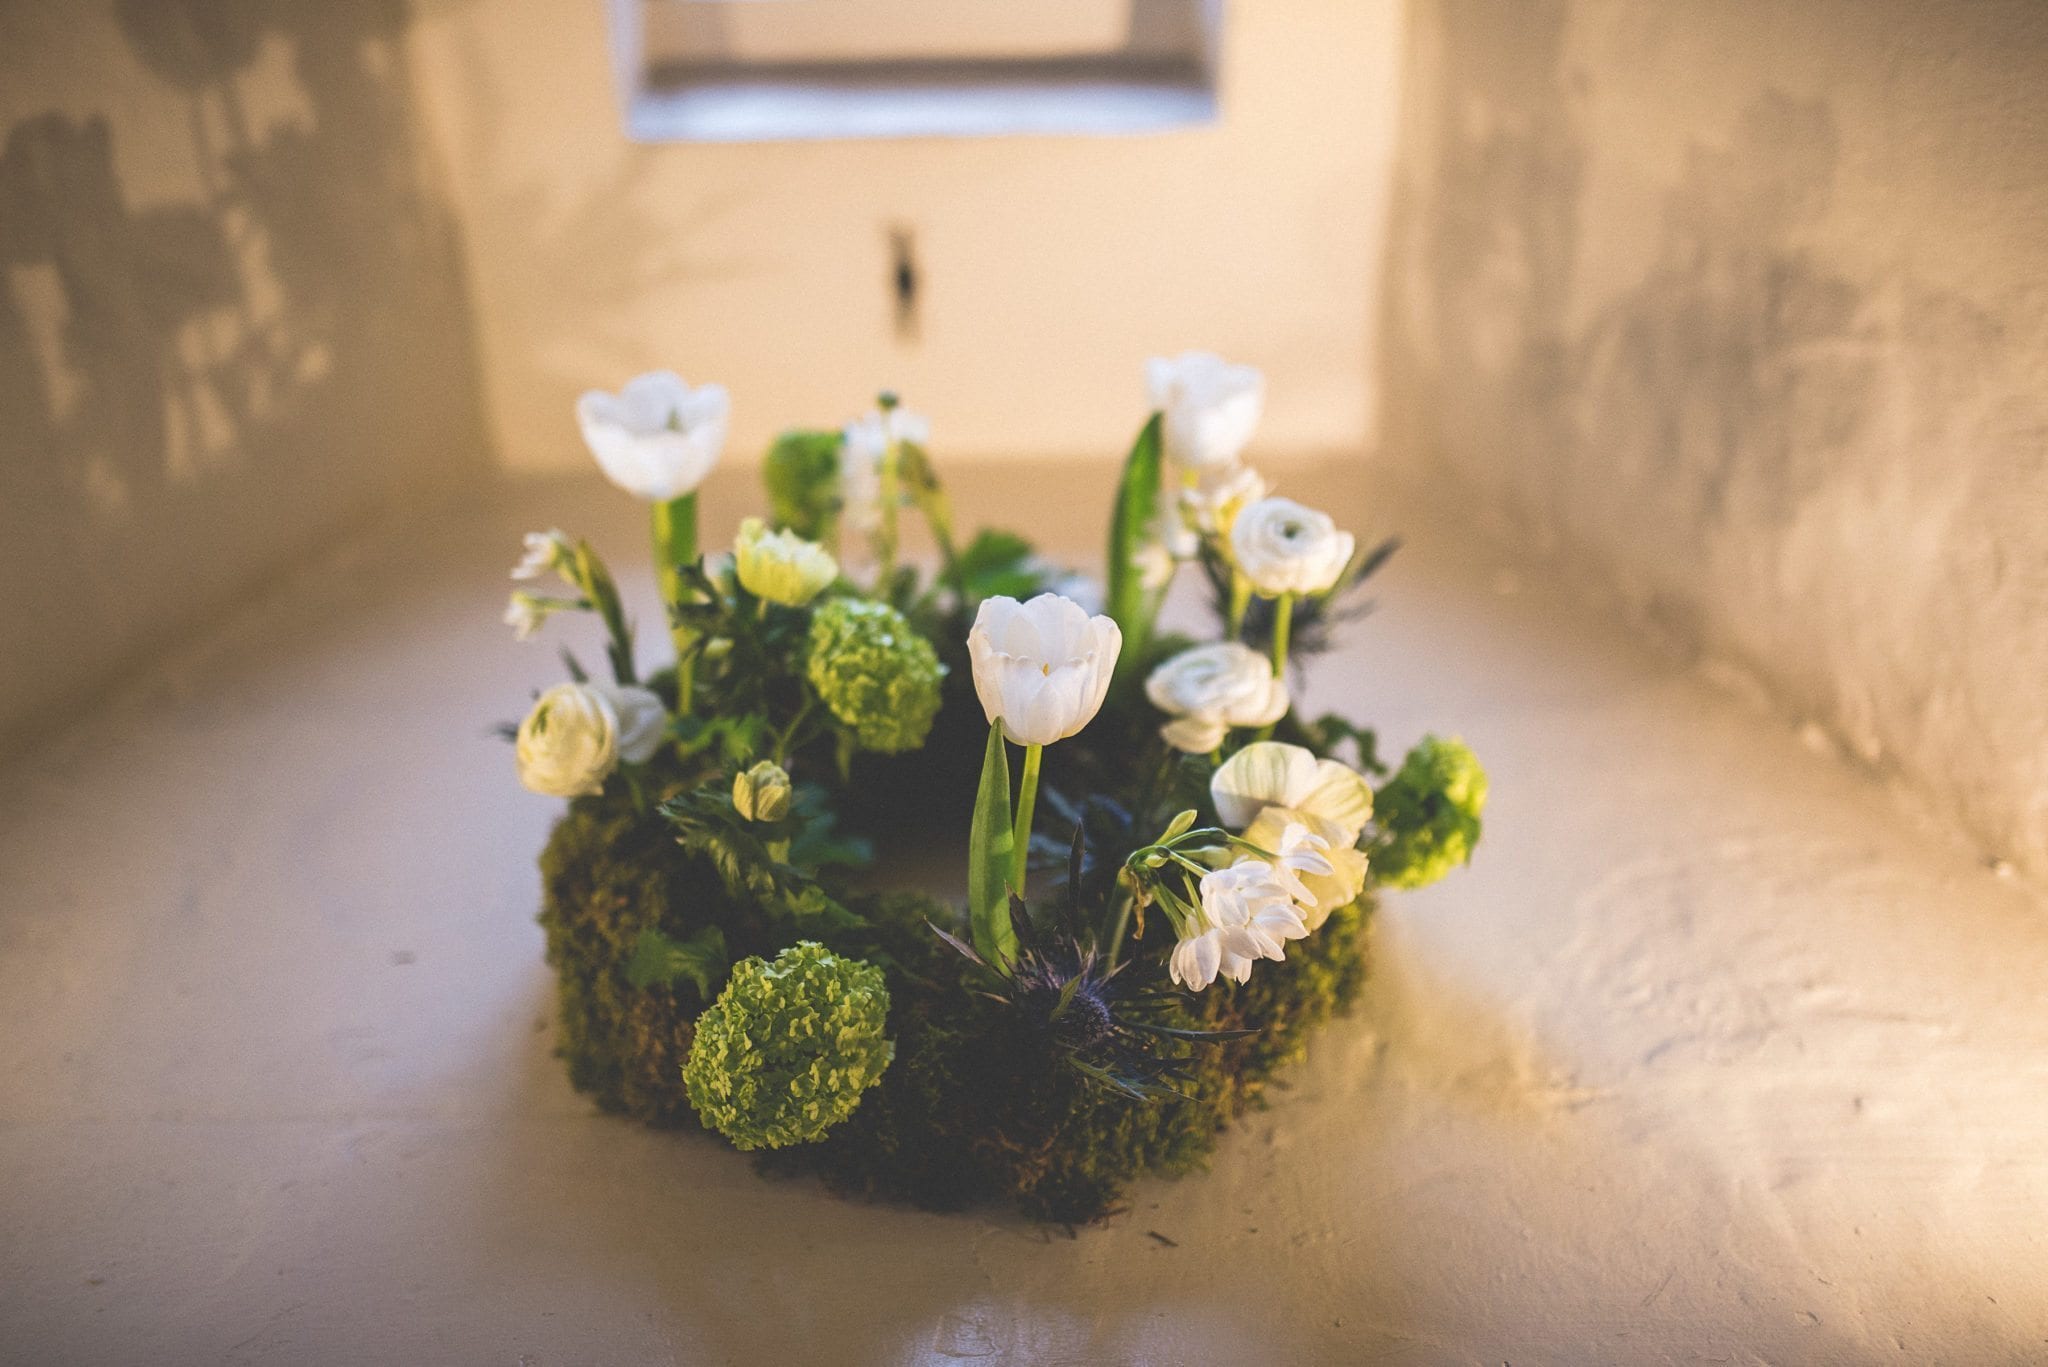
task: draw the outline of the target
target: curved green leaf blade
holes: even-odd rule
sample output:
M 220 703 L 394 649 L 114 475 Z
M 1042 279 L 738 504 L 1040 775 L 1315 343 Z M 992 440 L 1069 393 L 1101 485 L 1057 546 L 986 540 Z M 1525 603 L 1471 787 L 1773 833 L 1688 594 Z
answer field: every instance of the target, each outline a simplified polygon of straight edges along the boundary
M 1156 527 L 1162 492 L 1162 413 L 1154 412 L 1140 431 L 1127 458 L 1117 495 L 1112 519 L 1107 564 L 1107 612 L 1123 632 L 1123 648 L 1116 667 L 1119 673 L 1139 660 L 1149 633 L 1154 606 L 1145 590 L 1136 557 Z
M 991 726 L 977 793 L 969 841 L 969 905 L 972 940 L 981 957 L 1000 970 L 1014 960 L 1017 944 L 1014 928 L 1010 922 L 1008 877 L 1014 842 L 1007 757 L 1000 720 Z

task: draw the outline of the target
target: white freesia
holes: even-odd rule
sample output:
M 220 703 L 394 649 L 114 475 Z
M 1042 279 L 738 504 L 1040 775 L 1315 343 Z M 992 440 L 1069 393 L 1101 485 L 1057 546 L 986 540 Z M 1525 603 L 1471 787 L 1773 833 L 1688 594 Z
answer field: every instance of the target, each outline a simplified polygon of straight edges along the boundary
M 1005 595 L 988 598 L 980 606 L 967 639 L 976 691 L 990 723 L 1000 720 L 1008 740 L 1019 745 L 1046 745 L 1076 734 L 1091 721 L 1103 702 L 1122 643 L 1120 628 L 1108 616 L 1091 615 L 1076 602 L 1056 594 L 1043 593 L 1023 603 Z
M 1294 899 L 1272 865 L 1260 859 L 1242 859 L 1229 867 L 1208 873 L 1199 882 L 1200 905 L 1171 953 L 1168 972 L 1173 981 L 1196 991 L 1206 988 L 1219 975 L 1240 983 L 1247 981 L 1256 959 L 1284 960 L 1284 942 L 1305 937 L 1309 932 Z
M 1250 842 L 1273 851 L 1272 861 L 1276 877 L 1299 906 L 1305 909 L 1315 909 L 1319 900 L 1316 891 L 1305 881 L 1305 877 L 1327 877 L 1334 872 L 1328 838 L 1313 832 L 1301 820 L 1288 820 L 1280 828 L 1278 837 L 1269 847 L 1254 839 Z M 1268 809 L 1268 813 L 1284 809 Z
M 911 443 L 922 446 L 929 442 L 930 424 L 926 416 L 898 407 L 874 410 L 844 427 L 842 434 L 839 472 L 842 522 L 860 532 L 872 532 L 880 523 L 880 466 L 891 444 Z
M 1147 384 L 1152 408 L 1164 414 L 1164 443 L 1167 456 L 1188 469 L 1204 469 L 1235 464 L 1250 439 L 1262 413 L 1264 377 L 1253 367 L 1229 364 L 1210 352 L 1189 351 L 1176 358 L 1154 358 L 1147 363 Z
M 1244 508 L 1265 498 L 1269 491 L 1268 482 L 1248 465 L 1214 471 L 1202 471 L 1194 485 L 1180 490 L 1181 507 L 1188 524 L 1198 533 L 1227 540 L 1238 515 Z
M 1282 806 L 1269 806 L 1241 833 L 1250 844 L 1276 852 L 1278 863 L 1294 875 L 1289 889 L 1296 892 L 1309 931 L 1318 930 L 1333 911 L 1353 901 L 1363 889 L 1368 866 L 1367 854 L 1356 847 L 1357 834 L 1325 817 Z
M 557 529 L 544 532 L 529 532 L 524 535 L 522 558 L 511 571 L 510 576 L 514 581 L 531 581 L 545 574 L 564 572 L 570 567 L 572 553 L 567 536 Z
M 812 600 L 839 576 L 838 562 L 822 545 L 805 539 L 786 529 L 771 533 L 760 518 L 745 518 L 735 539 L 734 564 L 739 584 L 760 599 L 797 608 Z
M 544 692 L 519 727 L 515 744 L 520 782 L 531 791 L 547 796 L 568 797 L 599 793 L 619 760 L 619 725 L 617 712 L 602 690 L 588 683 L 563 683 Z
M 1350 533 L 1338 530 L 1327 515 L 1285 498 L 1273 497 L 1255 502 L 1238 513 L 1229 535 L 1233 559 L 1255 591 L 1267 596 L 1322 593 L 1333 587 L 1351 561 L 1356 541 Z
M 1222 642 L 1189 648 L 1158 666 L 1146 680 L 1146 695 L 1153 705 L 1173 718 L 1160 731 L 1171 746 L 1187 753 L 1209 753 L 1221 745 L 1230 727 L 1261 727 L 1277 722 L 1289 708 L 1287 684 L 1275 676 L 1269 659 L 1239 642 Z
M 1238 831 L 1250 826 L 1267 807 L 1281 807 L 1323 818 L 1337 827 L 1345 843 L 1354 843 L 1372 814 L 1372 790 L 1360 774 L 1335 759 L 1320 759 L 1305 747 L 1274 741 L 1261 741 L 1245 746 L 1220 766 L 1210 780 L 1211 795 L 1221 822 Z
M 726 439 L 730 412 L 729 396 L 722 386 L 709 384 L 693 388 L 671 371 L 657 371 L 635 377 L 616 395 L 598 389 L 584 393 L 576 404 L 583 437 L 606 476 L 618 487 L 645 500 L 663 502 L 692 493 L 719 459 Z
M 554 612 L 575 606 L 574 601 L 543 596 L 515 589 L 511 594 L 502 621 L 514 629 L 516 640 L 525 641 L 534 636 Z

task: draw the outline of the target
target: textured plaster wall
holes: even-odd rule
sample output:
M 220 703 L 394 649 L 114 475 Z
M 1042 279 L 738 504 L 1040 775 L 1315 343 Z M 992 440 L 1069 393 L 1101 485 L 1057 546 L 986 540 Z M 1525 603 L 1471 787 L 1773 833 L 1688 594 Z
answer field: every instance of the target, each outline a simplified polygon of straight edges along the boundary
M 1384 305 L 1383 417 L 1387 461 L 1407 478 L 1450 484 L 1472 508 L 1608 578 L 1647 622 L 1756 678 L 1875 770 L 1900 775 L 1965 824 L 1990 854 L 2048 872 L 2048 131 L 2048 6 L 2017 0 L 1958 5 L 1907 0 L 1727 0 L 1710 6 L 1588 0 L 1417 0 L 1411 10 L 1397 185 Z
M 1274 381 L 1260 443 L 1265 454 L 1359 450 L 1371 433 L 1372 317 L 1391 161 L 1400 42 L 1397 0 L 1261 0 L 1229 6 L 1223 43 L 1219 123 L 1153 135 L 636 145 L 623 135 L 603 5 L 594 0 L 435 0 L 421 26 L 419 77 L 456 184 L 474 267 L 494 431 L 509 467 L 533 471 L 585 468 L 571 413 L 576 393 L 658 365 L 725 382 L 734 392 L 734 455 L 752 460 L 782 426 L 842 422 L 888 385 L 933 417 L 940 456 L 1116 455 L 1142 415 L 1142 360 L 1161 351 L 1204 346 L 1265 367 Z M 914 336 L 898 333 L 891 290 L 890 232 L 913 234 L 923 287 Z
M 403 48 L 410 19 L 400 0 L 267 4 L 244 0 L 0 0 L 0 571 L 8 590 L 6 645 L 0 648 L 0 752 L 75 713 L 112 678 L 380 508 L 473 476 L 485 467 L 484 434 L 457 236 L 415 127 L 415 94 Z

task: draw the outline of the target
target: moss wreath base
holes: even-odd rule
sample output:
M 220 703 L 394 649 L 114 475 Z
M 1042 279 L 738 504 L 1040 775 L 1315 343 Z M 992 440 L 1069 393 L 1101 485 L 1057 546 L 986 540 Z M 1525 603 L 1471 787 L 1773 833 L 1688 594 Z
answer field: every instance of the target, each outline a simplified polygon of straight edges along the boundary
M 559 979 L 559 1048 L 573 1084 L 603 1107 L 658 1127 L 713 1130 L 769 1171 L 817 1173 L 835 1190 L 948 1209 L 995 1201 L 1068 1225 L 1110 1215 L 1139 1175 L 1189 1171 L 1366 980 L 1364 932 L 1377 886 L 1420 887 L 1466 859 L 1479 835 L 1486 777 L 1461 743 L 1426 738 L 1393 770 L 1379 761 L 1373 733 L 1335 715 L 1308 722 L 1291 707 L 1293 676 L 1320 650 L 1392 543 L 1364 553 L 1324 515 L 1267 491 L 1238 455 L 1259 403 L 1257 373 L 1195 355 L 1155 365 L 1159 403 L 1125 461 L 1112 518 L 1100 615 L 1059 590 L 1086 591 L 1004 531 L 959 544 L 917 421 L 885 395 L 877 411 L 843 431 L 788 432 L 765 462 L 772 519 L 743 522 L 730 556 L 700 554 L 693 487 L 724 439 L 725 394 L 659 372 L 578 405 L 587 442 L 612 480 L 647 500 L 674 666 L 643 679 L 618 587 L 591 546 L 557 532 L 531 533 L 513 578 L 562 586 L 514 592 L 505 620 L 526 638 L 556 613 L 591 612 L 603 622 L 611 681 L 595 682 L 577 659 L 509 733 L 526 788 L 571 801 L 541 856 L 546 954 Z M 1218 631 L 1205 643 L 1154 630 L 1164 582 L 1179 566 L 1203 573 L 1212 591 Z M 898 519 L 920 514 L 941 553 L 935 574 L 897 563 Z M 936 861 L 965 875 L 965 905 L 898 885 Z M 841 569 L 858 536 L 869 569 Z

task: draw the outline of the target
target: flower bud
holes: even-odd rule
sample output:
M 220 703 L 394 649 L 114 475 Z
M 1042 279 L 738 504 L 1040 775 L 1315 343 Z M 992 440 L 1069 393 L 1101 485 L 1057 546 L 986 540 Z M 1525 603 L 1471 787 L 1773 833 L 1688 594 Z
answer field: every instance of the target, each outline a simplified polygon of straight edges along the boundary
M 778 821 L 787 815 L 791 800 L 791 781 L 787 772 L 773 761 L 763 760 L 737 775 L 732 789 L 732 802 L 742 819 L 767 823 Z

